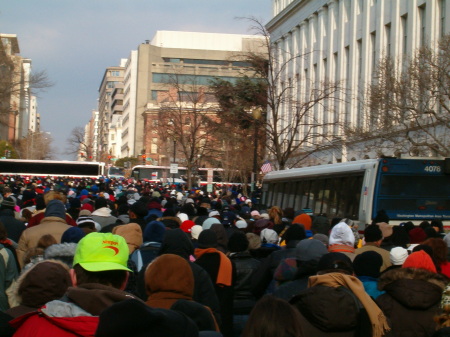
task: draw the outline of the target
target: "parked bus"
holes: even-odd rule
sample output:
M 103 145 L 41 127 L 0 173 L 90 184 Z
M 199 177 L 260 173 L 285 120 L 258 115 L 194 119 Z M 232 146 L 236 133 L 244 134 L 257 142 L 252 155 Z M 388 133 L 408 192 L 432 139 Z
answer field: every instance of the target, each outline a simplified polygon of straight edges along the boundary
M 315 214 L 325 213 L 329 218 L 338 217 L 347 217 L 358 221 L 362 225 L 369 224 L 380 210 L 385 210 L 390 219 L 390 224 L 397 224 L 408 221 L 413 221 L 417 222 L 436 219 L 442 220 L 446 226 L 450 226 L 450 158 L 440 159 L 408 159 L 382 158 L 348 162 L 270 172 L 263 178 L 263 203 L 268 206 L 276 205 L 282 208 L 292 207 L 296 210 L 308 208 Z
M 109 166 L 107 169 L 107 176 L 110 178 L 120 179 L 125 177 L 125 170 L 122 168 L 114 166 Z
M 63 161 L 47 160 L 31 160 L 9 159 L 0 159 L 0 174 L 7 175 L 38 176 L 57 176 L 80 177 L 98 178 L 104 175 L 105 169 L 105 164 L 100 162 Z
M 131 173 L 132 177 L 138 180 L 144 180 L 155 183 L 172 183 L 175 177 L 175 183 L 180 184 L 186 183 L 187 179 L 187 167 L 178 167 L 178 173 L 174 175 L 170 173 L 170 166 L 141 165 L 133 166 Z M 218 184 L 222 184 L 222 173 L 224 170 L 220 168 L 198 168 L 195 182 L 201 186 L 207 185 L 209 179 L 210 183 Z M 208 175 L 210 176 L 208 180 Z

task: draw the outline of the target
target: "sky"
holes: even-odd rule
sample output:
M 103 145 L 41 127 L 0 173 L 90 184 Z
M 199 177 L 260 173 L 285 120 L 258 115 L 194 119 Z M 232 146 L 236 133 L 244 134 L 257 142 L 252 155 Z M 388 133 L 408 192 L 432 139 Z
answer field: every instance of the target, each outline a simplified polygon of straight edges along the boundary
M 118 66 L 121 58 L 127 58 L 131 50 L 136 50 L 139 44 L 152 39 L 157 30 L 247 34 L 253 34 L 248 21 L 237 18 L 254 17 L 265 23 L 271 19 L 271 0 L 75 0 L 0 0 L 0 33 L 17 35 L 21 56 L 32 60 L 33 71 L 46 71 L 54 86 L 38 94 L 38 111 L 41 116 L 41 131 L 50 132 L 53 138 L 54 158 L 64 160 L 75 159 L 67 154 L 67 140 L 74 127 L 84 127 L 90 119 L 92 110 L 97 108 L 98 89 L 106 67 Z

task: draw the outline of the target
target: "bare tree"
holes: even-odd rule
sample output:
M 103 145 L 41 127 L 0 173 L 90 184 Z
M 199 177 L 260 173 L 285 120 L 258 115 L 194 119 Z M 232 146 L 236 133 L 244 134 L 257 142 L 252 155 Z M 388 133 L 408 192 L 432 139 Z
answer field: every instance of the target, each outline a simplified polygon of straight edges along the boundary
M 162 148 L 167 158 L 171 158 L 173 146 L 175 146 L 177 161 L 187 168 L 187 183 L 190 188 L 193 183 L 193 179 L 197 172 L 198 167 L 206 165 L 214 166 L 220 157 L 221 145 L 216 143 L 215 133 L 218 127 L 217 118 L 217 105 L 212 94 L 207 91 L 207 86 L 199 84 L 196 74 L 188 75 L 180 75 L 175 66 L 173 71 L 167 74 L 166 83 L 167 91 L 161 93 L 158 98 L 159 106 L 156 111 L 158 118 L 158 126 L 157 130 L 162 144 Z
M 14 142 L 14 147 L 15 151 L 20 159 L 24 159 L 45 160 L 53 159 L 54 151 L 52 147 L 52 142 L 53 140 L 49 132 L 32 132 L 30 131 L 27 136 Z
M 78 154 L 87 161 L 93 161 L 93 148 L 92 143 L 90 139 L 86 139 L 85 133 L 83 127 L 75 127 L 71 132 L 67 141 L 68 148 L 66 149 L 67 153 L 78 157 Z
M 299 58 L 309 58 L 311 55 L 295 55 L 270 43 L 269 34 L 262 23 L 257 18 L 247 18 L 251 23 L 251 30 L 264 38 L 261 39 L 262 47 L 258 51 L 242 53 L 240 57 L 252 66 L 246 68 L 248 77 L 260 79 L 267 91 L 266 100 L 266 107 L 257 102 L 254 106 L 263 108 L 263 115 L 266 119 L 258 122 L 259 126 L 265 130 L 267 157 L 271 158 L 279 169 L 296 167 L 313 153 L 332 147 L 337 140 L 339 124 L 336 120 L 324 118 L 333 108 L 333 104 L 338 100 L 341 89 L 339 84 L 327 80 L 321 81 L 299 76 L 295 67 Z M 259 52 L 264 49 L 264 53 Z
M 450 153 L 450 35 L 446 35 L 438 42 L 437 49 L 429 46 L 418 49 L 410 59 L 396 60 L 386 57 L 378 63 L 375 81 L 370 85 L 366 97 L 365 105 L 366 113 L 370 119 L 370 125 L 358 128 L 348 128 L 347 132 L 354 141 L 361 141 L 372 147 L 377 146 L 381 151 L 385 150 L 395 154 L 406 153 L 410 155 L 435 155 L 448 157 Z

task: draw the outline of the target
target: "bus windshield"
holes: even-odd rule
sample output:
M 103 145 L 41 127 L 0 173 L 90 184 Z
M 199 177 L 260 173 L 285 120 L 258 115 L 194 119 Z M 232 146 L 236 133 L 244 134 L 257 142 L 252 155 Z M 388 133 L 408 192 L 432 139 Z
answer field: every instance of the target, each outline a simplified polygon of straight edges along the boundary
M 120 178 L 124 177 L 125 173 L 123 168 L 112 166 L 108 168 L 108 177 L 115 178 Z

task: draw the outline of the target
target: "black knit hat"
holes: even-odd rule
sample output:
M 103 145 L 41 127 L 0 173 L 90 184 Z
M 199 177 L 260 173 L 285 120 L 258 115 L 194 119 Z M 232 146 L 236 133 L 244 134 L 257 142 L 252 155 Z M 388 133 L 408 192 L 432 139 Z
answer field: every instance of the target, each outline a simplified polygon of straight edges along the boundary
M 208 230 L 203 230 L 200 234 L 198 240 L 198 248 L 213 248 L 217 247 L 218 243 L 217 241 L 217 237 L 216 233 L 212 230 L 210 229 L 206 229 Z
M 378 225 L 370 225 L 366 227 L 364 231 L 364 238 L 366 242 L 376 242 L 383 239 L 382 231 Z
M 239 231 L 235 231 L 230 237 L 228 241 L 228 250 L 233 253 L 236 252 L 243 252 L 247 250 L 249 245 L 249 241 L 247 237 L 244 232 Z
M 338 252 L 332 252 L 324 255 L 322 257 L 319 261 L 318 266 L 318 274 L 323 274 L 335 272 L 338 272 L 347 274 L 352 275 L 354 271 L 351 259 L 346 255 L 342 253 Z
M 175 337 L 197 337 L 199 333 L 196 325 L 192 320 L 182 313 L 172 310 L 151 308 L 141 301 L 134 299 L 128 299 L 114 304 L 105 310 L 100 314 L 98 327 L 95 336 L 98 337 L 164 337 L 168 336 Z
M 380 254 L 374 251 L 366 251 L 356 256 L 353 262 L 354 271 L 357 276 L 367 276 L 375 278 L 380 278 L 380 269 L 383 263 L 383 260 Z

